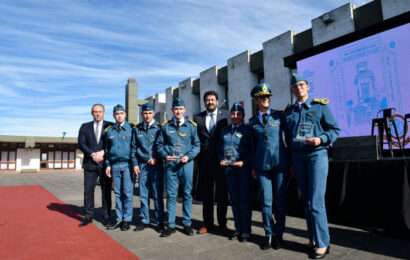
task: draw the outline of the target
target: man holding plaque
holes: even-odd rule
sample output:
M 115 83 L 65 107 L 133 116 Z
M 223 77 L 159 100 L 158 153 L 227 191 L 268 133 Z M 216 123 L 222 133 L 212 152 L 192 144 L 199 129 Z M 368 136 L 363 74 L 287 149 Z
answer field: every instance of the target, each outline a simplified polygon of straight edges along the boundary
M 285 227 L 286 205 L 286 180 L 285 182 L 287 163 L 284 143 L 282 136 L 282 121 L 283 115 L 281 111 L 277 111 L 270 108 L 272 92 L 270 86 L 264 83 L 256 85 L 251 92 L 251 95 L 254 99 L 258 109 L 258 113 L 250 119 L 249 123 L 252 129 L 253 136 L 254 152 L 252 175 L 257 178 L 262 197 L 262 216 L 265 233 L 265 237 L 261 247 L 264 250 L 271 248 L 279 249 L 281 245 L 283 232 Z M 272 211 L 274 212 L 276 221 L 274 222 L 272 215 Z
M 329 252 L 330 239 L 326 212 L 325 201 L 326 182 L 328 173 L 328 147 L 335 141 L 339 134 L 340 130 L 327 104 L 329 103 L 328 99 L 314 99 L 309 96 L 309 86 L 307 80 L 297 75 L 293 75 L 291 84 L 293 93 L 297 100 L 293 105 L 288 106 L 285 112 L 285 124 L 286 142 L 291 147 L 292 161 L 292 166 L 298 182 L 299 188 L 304 199 L 305 212 L 308 230 L 310 257 L 314 259 L 324 258 Z
M 183 196 L 183 225 L 184 233 L 190 236 L 194 234 L 191 226 L 192 204 L 193 163 L 194 158 L 198 155 L 200 148 L 200 142 L 197 133 L 196 123 L 184 117 L 185 111 L 185 106 L 182 99 L 177 98 L 173 100 L 172 107 L 173 118 L 165 123 L 160 131 L 156 144 L 156 149 L 160 158 L 164 160 L 164 167 L 166 184 L 167 200 L 168 225 L 161 234 L 161 237 L 167 237 L 175 233 L 176 205 L 176 201 L 178 193 L 179 184 L 182 184 Z
M 220 144 L 218 156 L 221 167 L 223 167 L 227 182 L 228 191 L 231 202 L 235 225 L 235 232 L 231 238 L 237 237 L 240 242 L 245 242 L 249 239 L 251 231 L 251 217 L 250 196 L 249 192 L 250 186 L 250 163 L 252 146 L 251 139 L 251 132 L 249 127 L 243 123 L 244 113 L 243 107 L 238 103 L 234 103 L 231 109 L 230 114 L 231 124 L 224 128 L 220 136 Z

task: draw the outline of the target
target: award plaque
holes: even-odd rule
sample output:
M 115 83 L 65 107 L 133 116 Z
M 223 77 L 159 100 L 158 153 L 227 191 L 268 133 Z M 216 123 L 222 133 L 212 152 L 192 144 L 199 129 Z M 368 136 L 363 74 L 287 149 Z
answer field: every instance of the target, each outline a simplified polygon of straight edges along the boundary
M 301 122 L 297 130 L 296 141 L 303 142 L 304 142 L 306 138 L 313 137 L 314 131 L 314 125 L 310 122 L 303 122 L 302 124 Z
M 229 166 L 233 165 L 236 161 L 236 154 L 235 150 L 231 147 L 226 147 L 224 150 L 224 159 L 227 165 Z

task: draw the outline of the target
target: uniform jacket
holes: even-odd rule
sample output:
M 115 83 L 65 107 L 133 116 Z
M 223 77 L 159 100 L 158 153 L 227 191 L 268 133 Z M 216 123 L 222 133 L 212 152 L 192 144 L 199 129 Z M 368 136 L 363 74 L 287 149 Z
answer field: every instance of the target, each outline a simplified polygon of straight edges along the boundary
M 257 171 L 269 171 L 275 167 L 282 167 L 286 166 L 287 159 L 287 155 L 285 151 L 283 129 L 282 130 L 283 112 L 271 109 L 265 127 L 257 115 L 249 119 L 249 124 L 252 129 L 253 149 L 253 168 Z
M 234 128 L 232 125 L 227 126 L 221 131 L 220 140 L 220 144 L 218 151 L 218 162 L 229 158 L 225 158 L 229 149 L 229 153 L 233 155 L 233 158 L 230 158 L 234 161 L 244 161 L 244 167 L 248 168 L 251 164 L 252 160 L 252 153 L 250 152 L 252 149 L 252 134 L 251 129 L 248 125 L 242 124 L 239 126 Z
M 104 130 L 113 124 L 111 122 L 103 121 L 103 128 L 101 132 L 100 142 L 98 144 L 94 133 L 94 126 L 93 128 L 94 121 L 92 121 L 82 124 L 79 131 L 78 139 L 79 149 L 83 152 L 84 156 L 83 163 L 83 169 L 88 170 L 96 170 L 97 168 L 101 168 L 104 164 L 98 164 L 91 158 L 91 154 L 104 149 Z
M 135 151 L 134 145 L 136 145 L 132 142 L 132 138 L 134 130 L 127 121 L 122 126 L 115 124 L 111 127 L 106 129 L 104 137 L 105 137 L 105 152 L 106 158 L 105 163 L 107 167 L 119 162 L 128 162 L 135 166 L 137 165 L 137 160 L 135 154 L 132 153 L 133 149 Z
M 200 142 L 198 137 L 197 130 L 195 123 L 185 118 L 184 122 L 181 126 L 177 127 L 174 119 L 167 121 L 162 127 L 159 135 L 156 142 L 155 148 L 160 158 L 164 159 L 168 156 L 177 155 L 178 152 L 180 156 L 184 155 L 189 157 L 189 161 L 193 160 L 198 154 L 200 150 Z
M 327 104 L 327 101 L 320 99 L 315 99 L 309 98 L 299 107 L 298 103 L 289 106 L 285 111 L 285 131 L 286 141 L 293 152 L 313 152 L 319 150 L 328 148 L 338 137 L 340 129 Z M 313 137 L 319 137 L 321 140 L 321 144 L 316 147 L 311 146 L 304 143 L 303 139 L 299 137 L 305 135 Z
M 144 128 L 145 124 L 144 122 L 137 124 L 133 136 L 134 149 L 133 153 L 134 153 L 139 163 L 147 163 L 147 161 L 153 158 L 158 159 L 158 156 L 154 148 L 154 145 L 159 135 L 161 127 L 156 121 L 150 126 L 146 129 Z

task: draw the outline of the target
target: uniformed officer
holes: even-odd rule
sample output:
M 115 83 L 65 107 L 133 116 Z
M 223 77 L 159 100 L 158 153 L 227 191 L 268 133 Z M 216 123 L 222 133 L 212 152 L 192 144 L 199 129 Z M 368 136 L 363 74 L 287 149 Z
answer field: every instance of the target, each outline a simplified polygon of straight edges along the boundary
M 161 165 L 157 155 L 154 149 L 154 144 L 159 134 L 160 126 L 154 119 L 154 112 L 152 104 L 148 103 L 141 106 L 141 113 L 143 121 L 136 126 L 133 137 L 135 145 L 135 155 L 139 164 L 140 173 L 139 178 L 140 214 L 140 223 L 136 226 L 135 231 L 139 231 L 142 230 L 150 224 L 149 205 L 149 196 L 151 193 L 154 203 L 154 222 L 157 226 L 159 231 L 161 232 L 163 228 L 163 216 L 164 212 L 163 195 L 163 177 L 161 169 Z
M 238 103 L 234 103 L 230 111 L 231 124 L 224 129 L 221 134 L 219 144 L 220 144 L 218 156 L 220 161 L 220 164 L 223 168 L 227 181 L 228 190 L 232 208 L 235 224 L 235 234 L 231 237 L 237 237 L 239 241 L 246 242 L 249 238 L 251 231 L 251 217 L 250 194 L 249 195 L 251 173 L 250 169 L 251 157 L 250 150 L 252 150 L 251 146 L 252 138 L 249 126 L 245 125 L 243 121 L 245 113 L 242 105 Z
M 336 139 L 339 134 L 340 130 L 328 106 L 329 101 L 326 99 L 315 99 L 309 96 L 309 88 L 308 81 L 302 77 L 295 74 L 292 78 L 292 91 L 297 100 L 293 105 L 288 106 L 285 115 L 285 130 L 287 143 L 290 145 L 292 154 L 292 166 L 298 181 L 299 188 L 304 198 L 307 225 L 312 258 L 317 259 L 325 257 L 329 252 L 330 241 L 325 204 L 325 199 L 326 183 L 328 172 L 328 148 Z
M 279 249 L 281 245 L 285 225 L 286 207 L 286 180 L 285 182 L 287 163 L 281 122 L 283 117 L 283 112 L 270 109 L 272 92 L 270 87 L 266 82 L 255 86 L 251 91 L 251 95 L 254 99 L 258 109 L 257 114 L 250 119 L 249 124 L 252 129 L 253 137 L 254 154 L 253 163 L 253 175 L 257 177 L 262 197 L 262 216 L 265 233 L 265 238 L 260 248 L 265 250 L 269 248 Z M 275 206 L 274 211 L 276 223 L 275 224 L 272 215 L 272 205 Z
M 139 171 L 138 163 L 132 151 L 135 147 L 132 141 L 133 129 L 125 120 L 126 116 L 125 110 L 122 105 L 116 105 L 113 110 L 113 114 L 115 119 L 115 124 L 111 127 L 106 129 L 105 134 L 106 145 L 105 150 L 106 158 L 105 162 L 106 166 L 106 175 L 113 178 L 116 213 L 116 223 L 107 228 L 109 229 L 115 229 L 119 227 L 124 231 L 129 229 L 133 214 L 133 172 L 138 175 Z
M 173 100 L 172 106 L 173 118 L 163 125 L 156 143 L 156 148 L 160 158 L 164 160 L 164 164 L 167 198 L 168 226 L 161 234 L 161 237 L 166 237 L 175 232 L 176 204 L 176 200 L 180 183 L 182 185 L 183 193 L 183 218 L 184 232 L 188 235 L 193 235 L 193 231 L 191 226 L 192 202 L 193 160 L 198 154 L 200 149 L 200 142 L 197 133 L 196 124 L 192 121 L 184 117 L 185 111 L 185 106 L 182 99 L 177 98 Z

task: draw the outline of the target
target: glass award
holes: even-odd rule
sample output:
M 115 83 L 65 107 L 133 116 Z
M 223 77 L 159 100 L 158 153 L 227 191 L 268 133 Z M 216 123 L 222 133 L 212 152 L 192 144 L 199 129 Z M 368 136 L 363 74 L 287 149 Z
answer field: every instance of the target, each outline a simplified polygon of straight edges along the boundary
M 302 124 L 301 122 L 297 130 L 296 141 L 301 142 L 305 142 L 306 138 L 313 137 L 314 131 L 314 125 L 310 122 L 303 122 Z
M 177 143 L 176 145 L 175 143 L 174 150 L 174 154 L 172 154 L 176 157 L 175 160 L 176 163 L 179 163 L 182 156 L 183 156 L 182 149 L 182 144 Z
M 228 147 L 224 149 L 224 159 L 227 165 L 229 166 L 233 165 L 236 161 L 236 158 L 234 149 L 232 147 Z

